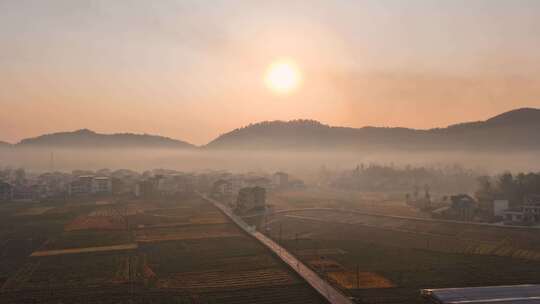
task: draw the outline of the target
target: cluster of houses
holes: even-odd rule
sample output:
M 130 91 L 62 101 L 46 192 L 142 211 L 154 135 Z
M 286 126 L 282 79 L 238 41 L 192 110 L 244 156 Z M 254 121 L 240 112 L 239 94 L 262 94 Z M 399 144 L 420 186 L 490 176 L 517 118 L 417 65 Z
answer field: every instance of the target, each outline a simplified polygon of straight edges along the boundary
M 238 193 L 236 201 L 233 207 L 233 211 L 238 214 L 245 214 L 255 212 L 265 211 L 267 206 L 266 201 L 266 189 L 261 187 L 247 187 L 241 189 Z
M 101 195 L 112 194 L 112 178 L 105 176 L 84 175 L 75 177 L 73 181 L 68 184 L 68 192 L 69 196 Z
M 82 174 L 81 175 L 56 172 L 36 175 L 28 175 L 24 174 L 23 178 L 17 177 L 15 178 L 5 170 L 0 176 L 0 201 L 22 202 L 23 201 L 38 201 L 63 198 L 96 195 L 109 195 L 113 193 L 113 177 L 109 176 Z
M 503 215 L 503 219 L 506 223 L 513 224 L 536 224 L 540 223 L 540 197 L 536 196 L 527 198 L 524 203 L 520 206 L 515 207 L 504 210 Z
M 214 171 L 194 173 L 186 173 L 173 170 L 157 169 L 141 173 L 125 169 L 113 170 L 105 169 L 94 171 L 76 170 L 70 173 L 58 172 L 49 172 L 40 174 L 28 173 L 21 169 L 0 169 L 0 202 L 39 201 L 50 199 L 64 199 L 99 196 L 129 196 L 138 197 L 169 196 L 178 195 L 198 191 L 210 193 L 215 197 L 224 198 L 236 198 L 241 189 L 259 187 L 255 190 L 257 205 L 265 195 L 259 190 L 282 189 L 304 187 L 303 182 L 290 178 L 288 174 L 283 172 L 278 172 L 272 175 L 261 173 L 233 174 L 222 171 Z M 251 201 L 250 195 L 245 194 L 243 202 Z
M 467 221 L 497 222 L 501 222 L 508 225 L 531 225 L 540 224 L 540 196 L 531 196 L 527 198 L 520 204 L 516 206 L 512 206 L 508 200 L 501 199 L 487 200 L 476 200 L 471 196 L 467 194 L 457 194 L 459 195 L 445 196 L 438 202 L 432 202 L 427 198 L 421 198 L 415 203 L 409 203 L 417 207 L 422 206 L 424 210 L 430 211 L 431 215 L 435 218 L 452 220 Z M 430 209 L 429 206 L 438 206 Z
M 41 201 L 49 199 L 63 199 L 98 196 L 129 195 L 136 197 L 158 195 L 173 195 L 195 190 L 196 175 L 172 171 L 160 170 L 148 171 L 141 174 L 133 171 L 124 169 L 113 171 L 105 169 L 94 172 L 90 171 L 75 170 L 71 173 L 54 172 L 39 174 L 28 174 L 22 169 L 15 170 L 11 169 L 0 170 L 0 202 Z
M 271 175 L 257 173 L 239 174 L 235 175 L 226 173 L 213 182 L 210 192 L 213 197 L 227 204 L 238 214 L 243 214 L 260 211 L 266 209 L 266 195 L 267 191 L 271 191 L 291 189 L 300 189 L 306 187 L 302 180 L 290 178 L 289 174 L 282 172 L 277 172 Z
M 35 176 L 30 176 L 22 169 L 5 169 L 0 171 L 0 202 L 7 201 L 37 201 L 56 196 L 63 196 L 69 182 L 65 174 L 59 173 L 47 173 Z
M 291 179 L 287 173 L 281 172 L 276 172 L 270 176 L 263 174 L 257 173 L 239 174 L 235 175 L 228 173 L 226 173 L 219 177 L 213 184 L 211 192 L 214 197 L 223 198 L 237 195 L 240 189 L 248 187 L 259 187 L 268 190 L 293 189 L 304 188 L 305 186 L 301 180 L 295 179 Z

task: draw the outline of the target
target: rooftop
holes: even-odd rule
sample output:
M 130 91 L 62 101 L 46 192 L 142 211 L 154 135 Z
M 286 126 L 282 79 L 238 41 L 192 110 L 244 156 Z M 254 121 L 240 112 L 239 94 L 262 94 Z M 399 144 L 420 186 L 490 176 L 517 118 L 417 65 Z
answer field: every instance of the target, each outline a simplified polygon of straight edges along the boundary
M 435 289 L 422 289 L 422 294 L 434 303 L 445 304 L 452 304 L 481 303 L 486 304 L 495 303 L 499 304 L 514 303 L 518 303 L 522 304 L 529 303 L 540 303 L 540 285 L 508 285 L 504 286 L 497 286 L 475 287 L 457 288 Z

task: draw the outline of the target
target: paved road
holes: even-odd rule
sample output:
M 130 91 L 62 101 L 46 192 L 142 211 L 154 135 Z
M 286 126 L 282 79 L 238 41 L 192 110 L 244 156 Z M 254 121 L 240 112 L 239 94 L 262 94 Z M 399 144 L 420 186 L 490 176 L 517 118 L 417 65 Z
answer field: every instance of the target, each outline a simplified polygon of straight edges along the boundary
M 315 272 L 309 268 L 290 253 L 284 248 L 263 234 L 259 232 L 253 227 L 248 225 L 239 217 L 233 214 L 231 210 L 219 202 L 199 193 L 202 198 L 212 203 L 226 215 L 243 230 L 251 235 L 264 245 L 275 253 L 281 260 L 287 264 L 300 276 L 306 281 L 325 298 L 332 304 L 353 304 L 354 302 L 332 286 L 323 279 Z

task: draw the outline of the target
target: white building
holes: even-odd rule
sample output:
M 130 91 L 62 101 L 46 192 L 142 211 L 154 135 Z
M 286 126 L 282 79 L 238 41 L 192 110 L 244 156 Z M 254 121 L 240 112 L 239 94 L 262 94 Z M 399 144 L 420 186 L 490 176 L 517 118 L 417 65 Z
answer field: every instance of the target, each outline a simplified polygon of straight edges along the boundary
M 281 172 L 276 172 L 272 177 L 272 181 L 275 187 L 287 187 L 289 183 L 289 176 L 287 173 Z
M 503 211 L 503 217 L 505 222 L 511 222 L 530 223 L 528 224 L 535 223 L 540 223 L 540 201 L 530 201 L 525 203 L 521 206 L 516 208 L 510 209 Z
M 92 193 L 95 194 L 111 194 L 112 192 L 112 182 L 111 178 L 107 177 L 94 177 L 92 181 Z
M 69 184 L 69 196 L 83 196 L 95 194 L 112 194 L 112 182 L 111 178 L 107 177 L 96 177 L 88 175 L 89 176 L 80 176 Z
M 87 175 L 89 176 L 80 176 L 78 177 L 73 181 L 69 184 L 69 195 L 72 196 L 80 196 L 89 195 L 92 193 L 93 189 L 93 178 L 95 177 Z
M 497 217 L 501 217 L 504 215 L 504 211 L 508 209 L 509 207 L 509 201 L 507 200 L 494 200 L 493 203 L 493 216 Z
M 503 218 L 505 222 L 510 223 L 515 222 L 515 223 L 524 221 L 524 215 L 521 209 L 508 209 L 503 212 Z

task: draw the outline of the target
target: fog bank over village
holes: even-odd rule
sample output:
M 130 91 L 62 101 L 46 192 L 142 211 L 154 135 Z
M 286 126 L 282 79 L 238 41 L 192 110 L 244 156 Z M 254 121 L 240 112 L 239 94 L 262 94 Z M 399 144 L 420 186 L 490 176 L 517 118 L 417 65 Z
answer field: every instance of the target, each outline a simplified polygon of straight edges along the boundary
M 196 146 L 186 142 L 157 135 L 142 135 L 125 133 L 102 134 L 86 129 L 70 132 L 63 132 L 24 139 L 15 145 L 7 144 L 0 147 L 3 162 L 37 170 L 70 170 L 80 168 L 92 169 L 109 168 L 135 168 L 141 170 L 163 167 L 184 170 L 201 170 L 215 168 L 232 170 L 236 168 L 243 170 L 277 170 L 286 168 L 295 171 L 313 171 L 309 169 L 324 165 L 334 168 L 346 168 L 356 163 L 380 163 L 402 165 L 412 164 L 430 166 L 460 165 L 489 173 L 507 170 L 538 170 L 540 141 L 535 135 L 540 129 L 540 109 L 516 109 L 502 114 L 482 122 L 466 122 L 439 129 L 419 130 L 400 128 L 383 128 L 367 127 L 358 129 L 327 126 L 315 121 L 306 120 L 263 122 L 240 128 L 219 136 L 205 145 Z

